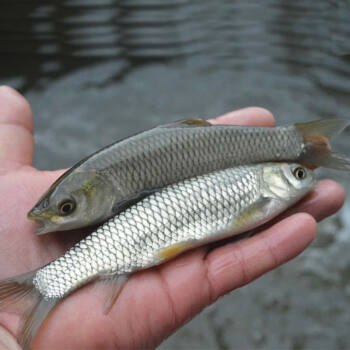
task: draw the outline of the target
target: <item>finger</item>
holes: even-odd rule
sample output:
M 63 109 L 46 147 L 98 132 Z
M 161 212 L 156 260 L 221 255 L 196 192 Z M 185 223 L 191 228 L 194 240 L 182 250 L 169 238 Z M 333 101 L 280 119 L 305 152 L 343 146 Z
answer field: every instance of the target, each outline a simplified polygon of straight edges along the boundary
M 212 251 L 206 258 L 208 270 L 207 277 L 212 290 L 212 301 L 232 290 L 242 286 L 250 282 L 265 273 L 295 257 L 303 251 L 311 242 L 315 236 L 317 231 L 317 225 L 313 217 L 304 213 L 300 213 L 287 218 L 271 227 L 267 230 L 251 238 L 226 245 Z
M 336 212 L 343 206 L 345 199 L 345 192 L 342 186 L 338 183 L 332 180 L 327 179 L 319 181 L 317 185 L 313 191 L 309 194 L 300 202 L 294 207 L 287 211 L 284 215 L 285 217 L 298 212 L 305 212 L 311 215 L 318 221 L 320 221 Z
M 32 133 L 33 129 L 32 124 L 32 114 L 30 106 L 26 99 L 13 89 L 6 86 L 1 86 L 0 89 L 0 171 L 3 172 L 25 165 L 31 165 L 33 152 L 33 137 Z
M 320 221 L 338 211 L 344 203 L 345 199 L 345 193 L 343 187 L 339 184 L 331 180 L 320 180 L 314 190 L 312 191 L 303 199 L 293 207 L 284 212 L 274 219 L 256 229 L 256 232 L 266 229 L 271 226 L 287 217 L 297 213 L 307 213 L 313 216 L 316 221 Z
M 259 126 L 274 126 L 275 122 L 274 117 L 271 112 L 263 108 L 257 107 L 250 107 L 241 109 L 227 113 L 214 119 L 210 119 L 209 122 L 213 124 L 226 124 L 236 125 Z
M 250 232 L 250 236 L 269 228 L 278 222 L 296 213 L 306 213 L 314 217 L 315 221 L 320 221 L 338 211 L 343 206 L 345 199 L 345 192 L 342 186 L 334 181 L 330 180 L 320 180 L 314 190 L 312 191 L 303 199 L 293 207 L 287 210 L 272 220 Z

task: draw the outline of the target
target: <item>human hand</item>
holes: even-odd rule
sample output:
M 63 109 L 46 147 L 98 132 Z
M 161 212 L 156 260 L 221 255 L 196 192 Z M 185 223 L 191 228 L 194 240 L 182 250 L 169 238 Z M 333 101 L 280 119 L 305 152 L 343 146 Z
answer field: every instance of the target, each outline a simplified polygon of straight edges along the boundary
M 152 348 L 221 296 L 248 283 L 272 269 L 293 258 L 305 249 L 315 237 L 317 228 L 316 222 L 334 213 L 342 206 L 345 195 L 341 186 L 330 180 L 322 180 L 306 198 L 273 224 L 252 237 L 234 242 L 198 248 L 160 266 L 136 273 L 130 277 L 108 315 L 103 314 L 104 296 L 103 287 L 86 286 L 66 298 L 53 310 L 40 329 L 31 346 L 36 349 L 85 349 Z M 26 219 L 26 214 L 38 198 L 63 171 L 39 171 L 32 167 L 33 140 L 31 110 L 26 100 L 11 88 L 1 87 L 0 93 L 0 196 L 2 200 L 0 212 L 0 279 L 20 274 L 37 268 L 56 258 L 82 237 L 80 232 L 63 232 L 41 236 L 34 236 L 34 223 Z M 210 121 L 214 123 L 272 126 L 275 120 L 269 111 L 259 108 L 245 108 Z M 19 319 L 17 315 L 0 312 L 0 342 L 10 342 L 7 348 L 16 349 L 11 333 L 15 335 Z

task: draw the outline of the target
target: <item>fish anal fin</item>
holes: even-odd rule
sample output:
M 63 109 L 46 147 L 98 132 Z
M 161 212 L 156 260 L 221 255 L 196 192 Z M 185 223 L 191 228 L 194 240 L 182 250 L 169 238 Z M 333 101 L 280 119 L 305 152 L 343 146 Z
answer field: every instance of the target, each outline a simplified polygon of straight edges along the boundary
M 190 118 L 191 119 L 187 119 L 174 122 L 169 124 L 161 125 L 158 127 L 164 128 L 168 128 L 195 127 L 203 127 L 212 126 L 212 124 L 207 121 L 202 119 Z
M 119 275 L 115 274 L 110 274 L 112 275 L 104 275 L 100 277 L 98 285 L 103 285 L 103 289 L 105 296 L 105 301 L 103 309 L 104 314 L 108 314 L 112 307 L 115 303 L 124 285 L 128 278 L 128 274 L 123 274 Z
M 158 258 L 162 259 L 163 260 L 168 260 L 180 254 L 185 251 L 190 249 L 194 247 L 194 241 L 186 241 L 188 242 L 183 242 L 174 244 L 161 250 L 158 254 Z

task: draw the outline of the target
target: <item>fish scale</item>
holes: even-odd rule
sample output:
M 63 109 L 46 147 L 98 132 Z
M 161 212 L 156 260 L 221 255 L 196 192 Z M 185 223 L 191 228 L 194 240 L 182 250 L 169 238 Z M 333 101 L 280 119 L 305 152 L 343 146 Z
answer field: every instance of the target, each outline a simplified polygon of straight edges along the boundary
M 245 163 L 254 163 L 264 160 L 270 160 L 276 156 L 280 157 L 280 149 L 285 143 L 283 158 L 277 160 L 289 158 L 291 159 L 301 152 L 302 146 L 302 139 L 298 132 L 289 127 L 262 130 L 258 128 L 251 128 L 250 133 L 253 137 L 247 137 L 246 128 L 242 129 L 237 128 L 231 129 L 225 125 L 206 128 L 183 128 L 180 134 L 178 129 L 157 128 L 142 134 L 143 138 L 136 136 L 132 139 L 127 139 L 105 151 L 112 154 L 107 163 L 104 159 L 101 163 L 98 158 L 80 167 L 84 169 L 96 168 L 103 173 L 107 168 L 110 174 L 114 174 L 113 179 L 133 193 L 140 191 L 142 186 L 146 183 L 146 187 L 161 187 L 166 183 L 170 183 L 180 176 L 185 178 L 214 170 Z M 173 162 L 168 161 L 169 154 L 173 154 Z M 256 152 L 257 146 L 261 146 L 261 152 Z M 118 148 L 118 153 L 112 148 Z M 235 154 L 234 158 L 230 155 Z M 163 171 L 164 167 L 168 170 Z
M 34 280 L 35 286 L 45 298 L 61 298 L 75 288 L 77 280 L 80 284 L 102 273 L 124 274 L 153 265 L 161 263 L 162 259 L 156 256 L 161 250 L 178 243 L 186 241 L 199 241 L 208 239 L 213 232 L 224 230 L 238 213 L 245 207 L 257 200 L 260 195 L 259 188 L 259 175 L 262 167 L 243 167 L 236 169 L 230 169 L 195 178 L 170 186 L 163 190 L 148 197 L 106 223 L 95 232 L 79 243 L 59 259 L 38 271 Z M 61 272 L 63 266 L 70 267 L 63 277 Z
M 226 125 L 212 125 L 202 120 L 188 120 L 154 128 L 110 145 L 81 161 L 60 177 L 42 197 L 28 214 L 28 218 L 35 220 L 38 224 L 36 233 L 40 234 L 60 230 L 69 230 L 103 222 L 145 197 L 165 186 L 199 175 L 236 166 L 272 161 L 294 161 L 311 166 L 323 166 L 345 170 L 350 168 L 350 159 L 331 151 L 328 138 L 346 128 L 347 122 L 335 119 L 311 122 L 282 127 L 249 127 Z

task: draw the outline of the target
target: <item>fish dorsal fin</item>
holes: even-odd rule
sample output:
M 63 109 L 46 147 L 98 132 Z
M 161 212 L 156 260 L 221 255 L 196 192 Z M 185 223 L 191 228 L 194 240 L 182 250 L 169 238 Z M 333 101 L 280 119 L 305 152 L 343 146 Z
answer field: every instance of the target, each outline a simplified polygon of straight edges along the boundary
M 190 118 L 192 119 L 187 119 L 174 122 L 169 124 L 161 125 L 158 127 L 163 128 L 173 128 L 192 127 L 200 127 L 213 126 L 207 121 L 202 119 Z

